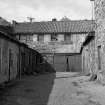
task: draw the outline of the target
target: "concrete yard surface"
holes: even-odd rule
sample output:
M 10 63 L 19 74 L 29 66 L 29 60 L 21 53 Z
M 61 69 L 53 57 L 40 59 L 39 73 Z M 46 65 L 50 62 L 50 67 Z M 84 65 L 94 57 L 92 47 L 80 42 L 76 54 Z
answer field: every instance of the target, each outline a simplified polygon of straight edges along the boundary
M 21 79 L 22 80 L 17 80 L 16 83 L 12 85 L 0 90 L 0 105 L 105 105 L 105 86 L 100 85 L 95 82 L 92 82 L 88 81 L 90 77 L 88 76 L 84 76 L 77 73 L 63 72 L 58 72 L 60 73 L 45 74 L 37 76 L 26 76 Z

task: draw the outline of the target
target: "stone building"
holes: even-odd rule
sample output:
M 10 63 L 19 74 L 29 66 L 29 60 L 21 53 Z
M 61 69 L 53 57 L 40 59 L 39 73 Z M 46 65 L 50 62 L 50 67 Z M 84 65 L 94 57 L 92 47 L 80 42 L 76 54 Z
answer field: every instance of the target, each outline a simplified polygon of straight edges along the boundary
M 96 28 L 95 33 L 96 31 L 95 40 L 95 45 L 96 59 L 95 57 L 96 61 L 96 66 L 97 64 L 96 68 L 97 72 L 103 74 L 105 74 L 105 0 L 96 0 L 94 1 L 95 5 L 95 16 L 96 24 Z
M 89 40 L 87 44 L 86 43 L 87 40 L 86 39 L 84 43 L 85 43 L 83 50 L 82 55 L 85 56 L 84 65 L 85 65 L 84 67 L 86 70 L 87 71 L 97 75 L 97 79 L 99 80 L 103 80 L 103 78 L 105 75 L 105 0 L 93 0 L 94 2 L 94 6 L 95 20 L 94 27 L 95 33 L 94 38 L 93 40 Z M 93 42 L 93 46 L 92 44 Z
M 51 52 L 58 53 L 75 53 L 80 51 L 81 45 L 84 40 L 84 39 L 91 30 L 92 24 L 91 25 L 92 21 L 90 20 L 80 20 L 74 21 L 68 20 L 64 18 L 60 21 L 55 20 L 44 22 L 38 22 L 28 23 L 30 22 L 22 23 L 18 23 L 14 22 L 13 24 L 16 37 L 22 42 L 27 43 L 29 45 L 30 45 L 41 52 L 42 53 L 47 53 Z
M 27 44 L 32 47 L 33 47 L 38 51 L 43 54 L 44 57 L 46 57 L 47 61 L 54 67 L 56 71 L 74 71 L 78 72 L 82 71 L 82 57 L 80 53 L 81 47 L 81 46 L 87 36 L 88 36 L 89 32 L 92 32 L 92 21 L 90 20 L 73 20 L 75 21 L 70 20 L 67 18 L 63 18 L 62 20 L 58 21 L 55 19 L 51 20 L 53 21 L 39 22 L 25 22 L 21 23 L 13 22 L 13 26 L 15 34 L 18 40 Z

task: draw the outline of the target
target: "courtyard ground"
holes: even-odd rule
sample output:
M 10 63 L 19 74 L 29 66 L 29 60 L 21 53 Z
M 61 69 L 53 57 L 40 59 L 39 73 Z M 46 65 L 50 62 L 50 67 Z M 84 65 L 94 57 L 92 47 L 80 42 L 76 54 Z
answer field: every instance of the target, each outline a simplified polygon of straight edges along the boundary
M 60 73 L 45 74 L 37 76 L 26 76 L 21 79 L 22 80 L 17 80 L 15 84 L 12 85 L 7 87 L 4 89 L 0 89 L 0 105 L 105 105 L 105 86 L 102 85 L 95 82 L 92 82 L 88 81 L 90 77 L 88 76 L 84 76 L 77 73 L 70 73 L 58 72 Z

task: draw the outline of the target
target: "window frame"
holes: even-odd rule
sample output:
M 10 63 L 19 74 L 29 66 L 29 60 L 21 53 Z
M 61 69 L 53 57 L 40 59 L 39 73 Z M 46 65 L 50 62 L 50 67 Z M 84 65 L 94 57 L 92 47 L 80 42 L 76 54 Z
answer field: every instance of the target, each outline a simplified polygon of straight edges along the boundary
M 64 36 L 64 41 L 67 42 L 69 41 L 72 42 L 72 39 L 71 34 L 67 33 L 65 33 Z M 70 41 L 69 39 L 68 41 L 66 36 L 70 36 Z
M 51 41 L 58 41 L 58 34 L 51 34 Z
M 44 34 L 38 34 L 37 37 L 37 41 L 40 42 L 44 42 Z M 43 36 L 43 38 L 39 38 L 39 36 Z M 41 39 L 41 40 L 40 41 L 40 39 Z

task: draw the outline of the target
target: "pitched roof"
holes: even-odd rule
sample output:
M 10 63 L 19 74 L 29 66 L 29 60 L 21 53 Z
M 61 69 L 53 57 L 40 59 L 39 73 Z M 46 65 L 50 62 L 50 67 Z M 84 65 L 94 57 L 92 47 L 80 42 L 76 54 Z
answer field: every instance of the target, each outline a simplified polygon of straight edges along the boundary
M 3 26 L 10 26 L 10 23 L 1 17 L 0 18 L 0 25 Z
M 24 34 L 29 33 L 62 33 L 69 32 L 67 33 L 71 32 L 71 33 L 75 32 L 79 33 L 77 32 L 87 32 L 92 31 L 93 23 L 92 25 L 92 20 L 77 20 L 75 21 L 55 21 L 39 22 L 35 22 L 29 23 L 31 22 L 16 23 L 14 26 L 13 25 L 14 29 L 15 34 L 22 33 Z
M 7 34 L 11 34 L 9 35 L 13 34 L 13 28 L 11 24 L 12 23 L 10 23 L 1 17 L 0 18 L 0 32 L 3 32 Z

